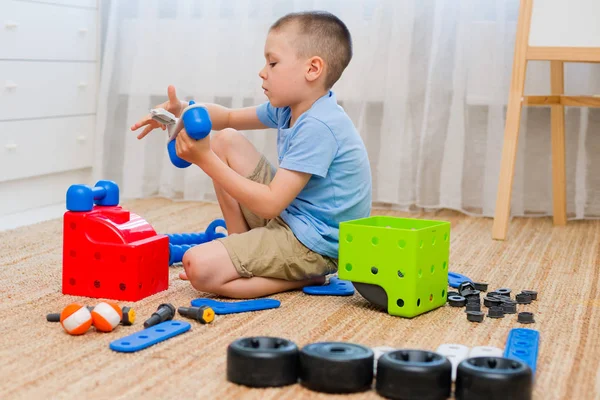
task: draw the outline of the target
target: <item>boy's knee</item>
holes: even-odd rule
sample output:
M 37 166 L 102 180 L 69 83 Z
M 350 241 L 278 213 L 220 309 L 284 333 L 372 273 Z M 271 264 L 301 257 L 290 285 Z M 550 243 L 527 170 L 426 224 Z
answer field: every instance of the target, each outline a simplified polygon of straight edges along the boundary
M 184 255 L 182 261 L 183 266 L 188 279 L 192 286 L 197 290 L 207 292 L 211 292 L 211 283 L 209 278 L 210 276 L 205 269 L 208 263 L 203 261 L 203 257 L 199 254 L 195 254 L 191 251 L 187 251 Z
M 223 130 L 213 133 L 211 137 L 211 148 L 220 158 L 224 159 L 226 156 L 230 148 L 235 145 L 236 141 L 241 138 L 241 134 L 235 129 L 228 128 Z

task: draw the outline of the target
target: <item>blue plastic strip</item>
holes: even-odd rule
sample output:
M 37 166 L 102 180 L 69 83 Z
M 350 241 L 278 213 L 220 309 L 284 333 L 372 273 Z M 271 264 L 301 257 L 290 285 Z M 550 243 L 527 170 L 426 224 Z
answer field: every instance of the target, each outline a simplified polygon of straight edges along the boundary
M 504 352 L 504 357 L 521 361 L 527 364 L 531 369 L 533 374 L 535 374 L 537 361 L 540 335 L 537 330 L 522 328 L 513 328 L 509 333 L 509 334 Z
M 238 313 L 263 310 L 267 309 L 278 308 L 280 305 L 280 301 L 273 299 L 259 299 L 235 302 L 224 302 L 211 299 L 199 298 L 191 301 L 191 306 L 198 307 L 205 305 L 211 307 L 217 315 Z
M 453 287 L 454 288 L 459 288 L 460 284 L 466 281 L 470 282 L 474 282 L 469 278 L 461 274 L 452 272 L 448 272 L 448 276 L 449 286 Z
M 191 327 L 190 323 L 183 321 L 166 321 L 151 327 L 111 342 L 109 346 L 112 350 L 119 352 L 135 352 L 144 349 L 162 341 L 163 341 L 188 331 Z
M 312 286 L 307 286 L 303 288 L 303 292 L 307 294 L 314 295 L 344 296 L 349 296 L 353 295 L 355 291 L 354 287 L 350 281 L 341 280 L 336 277 L 332 277 L 328 285 Z

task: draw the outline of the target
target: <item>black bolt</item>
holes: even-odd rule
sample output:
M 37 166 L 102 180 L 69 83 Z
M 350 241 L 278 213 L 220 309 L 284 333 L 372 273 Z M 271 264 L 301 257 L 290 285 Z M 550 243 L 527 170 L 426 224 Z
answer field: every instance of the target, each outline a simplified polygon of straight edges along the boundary
M 448 302 L 450 306 L 455 307 L 461 307 L 465 306 L 466 302 L 466 300 L 464 297 L 460 296 L 449 296 L 448 298 Z
M 158 324 L 165 321 L 172 320 L 175 314 L 175 307 L 168 303 L 160 304 L 156 312 L 153 313 L 151 317 L 144 322 L 144 327 L 147 328 Z
M 208 306 L 202 306 L 198 307 L 179 307 L 178 310 L 179 314 L 185 317 L 193 319 L 203 324 L 206 324 L 212 322 L 214 315 L 214 311 Z
M 470 311 L 466 313 L 467 315 L 467 319 L 472 322 L 482 322 L 484 318 L 484 313 L 480 311 Z
M 530 324 L 535 322 L 534 319 L 534 314 L 530 312 L 520 312 L 518 315 L 518 319 L 516 320 L 520 323 L 525 324 Z
M 60 322 L 60 313 L 50 313 L 49 315 L 48 313 L 46 317 L 48 322 Z
M 504 316 L 504 312 L 502 308 L 494 306 L 494 307 L 489 308 L 488 313 L 488 317 L 491 318 L 503 318 Z
M 530 304 L 532 301 L 531 295 L 524 293 L 518 293 L 515 298 L 518 304 Z
M 479 296 L 471 296 L 466 298 L 467 300 L 467 304 L 471 303 L 474 304 L 481 304 L 481 300 Z
M 447 297 L 454 296 L 460 296 L 460 293 L 456 291 L 450 291 L 447 293 Z
M 538 292 L 537 291 L 529 290 L 522 290 L 521 292 L 522 294 L 526 294 L 530 295 L 531 299 L 533 300 L 537 300 L 537 296 Z
M 483 291 L 481 292 L 486 292 L 488 288 L 488 284 L 486 283 L 482 283 L 478 282 L 480 283 L 475 283 L 473 284 L 476 290 Z
M 136 314 L 134 310 L 127 306 L 123 306 L 125 307 L 122 307 L 122 312 L 123 318 L 122 316 L 121 324 L 125 326 L 129 326 L 133 324 L 135 320 Z

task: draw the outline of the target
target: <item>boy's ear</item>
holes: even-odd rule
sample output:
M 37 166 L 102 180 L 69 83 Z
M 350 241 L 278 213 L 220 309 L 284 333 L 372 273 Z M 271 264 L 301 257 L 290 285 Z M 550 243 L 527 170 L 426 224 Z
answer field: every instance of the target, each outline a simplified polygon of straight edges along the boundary
M 315 56 L 310 58 L 307 62 L 307 70 L 305 74 L 306 79 L 310 82 L 312 82 L 316 80 L 324 73 L 324 69 L 325 65 L 324 61 L 321 57 Z

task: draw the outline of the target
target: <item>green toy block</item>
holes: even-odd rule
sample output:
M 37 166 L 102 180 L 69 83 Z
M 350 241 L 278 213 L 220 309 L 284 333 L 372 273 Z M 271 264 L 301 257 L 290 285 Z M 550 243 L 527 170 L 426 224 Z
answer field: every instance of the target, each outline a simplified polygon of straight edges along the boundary
M 450 232 L 450 222 L 381 216 L 374 216 L 367 218 L 347 221 L 340 224 L 339 250 L 339 263 L 338 274 L 340 279 L 379 286 L 384 289 L 387 296 L 387 312 L 391 315 L 411 318 L 444 305 L 447 297 Z

